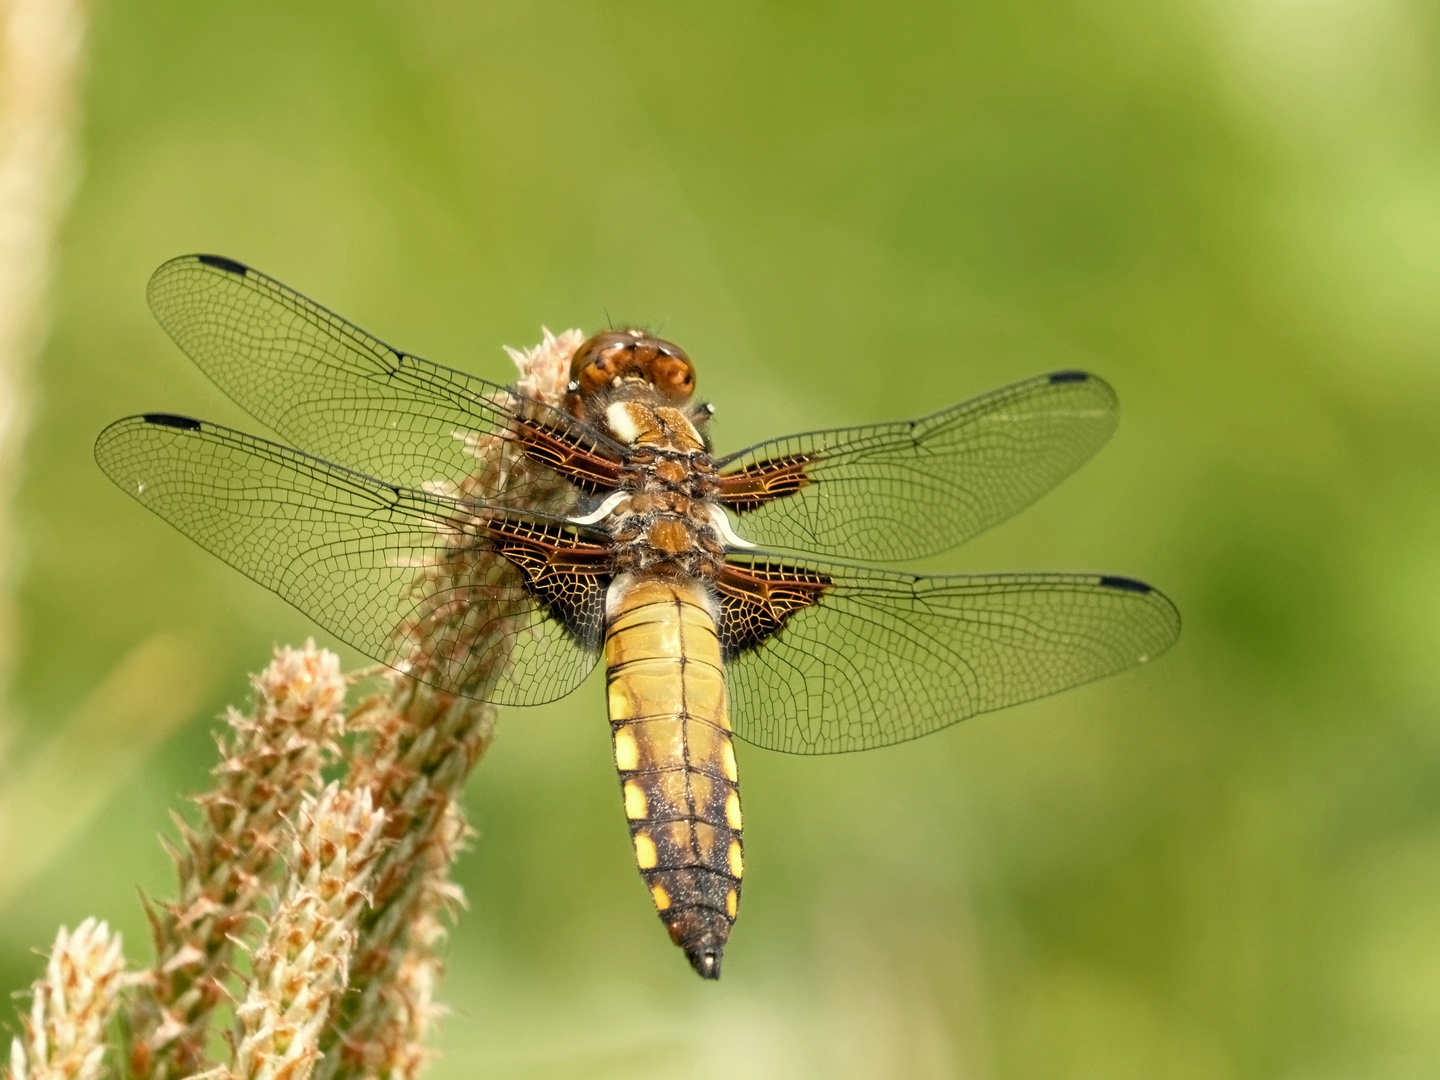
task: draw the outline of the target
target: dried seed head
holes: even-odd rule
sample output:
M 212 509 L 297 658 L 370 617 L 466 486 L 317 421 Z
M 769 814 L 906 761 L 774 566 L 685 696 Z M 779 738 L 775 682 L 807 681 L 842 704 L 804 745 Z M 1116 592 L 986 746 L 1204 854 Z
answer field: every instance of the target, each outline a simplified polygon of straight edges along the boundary
M 318 792 L 320 773 L 346 723 L 341 713 L 346 686 L 336 657 L 314 647 L 278 650 L 270 667 L 254 680 L 257 704 L 249 717 L 232 711 L 213 790 L 197 799 L 204 819 L 194 830 L 182 827 L 177 862 L 182 887 L 177 903 L 151 907 L 158 961 L 134 1006 L 129 1066 L 137 1080 L 213 1076 L 220 1080 L 294 1080 L 375 1077 L 412 1080 L 430 1056 L 425 1043 L 439 1009 L 433 1002 L 444 913 L 464 903 L 448 872 L 469 831 L 457 801 L 467 776 L 492 739 L 495 707 L 435 690 L 423 680 L 428 665 L 455 663 L 454 651 L 463 652 L 475 691 L 502 677 L 510 656 L 503 647 L 488 651 L 454 624 L 452 607 L 438 607 L 396 631 L 415 644 L 403 668 L 416 678 L 389 671 L 387 688 L 358 706 L 348 725 L 361 736 L 346 752 L 349 768 L 343 787 Z M 476 466 L 464 479 L 436 478 L 436 491 L 489 498 L 521 486 L 534 509 L 569 513 L 577 493 L 518 450 L 503 431 L 465 437 Z M 224 997 L 235 941 L 273 904 L 236 1012 L 238 1029 L 232 1064 L 208 1071 L 204 1050 L 215 1005 Z M 547 331 L 538 347 L 510 352 L 519 369 L 518 391 L 550 405 L 562 405 L 572 356 L 585 335 L 574 329 L 556 337 Z M 416 566 L 418 595 L 445 595 L 455 587 L 475 588 L 508 568 L 480 559 L 458 531 L 451 545 Z M 284 856 L 287 876 L 277 892 L 270 884 Z
M 495 706 L 437 691 L 426 683 L 395 674 L 389 691 L 366 703 L 351 722 L 366 733 L 366 752 L 353 758 L 347 785 L 375 792 L 375 805 L 385 809 L 392 846 L 381 855 L 374 879 L 374 907 L 362 917 L 351 989 L 344 997 L 324 1041 L 325 1059 L 316 1071 L 317 1080 L 414 1079 L 432 1055 L 426 1044 L 439 1010 L 432 997 L 442 966 L 436 951 L 445 933 L 441 915 L 463 903 L 463 894 L 449 879 L 449 869 L 470 832 L 458 803 L 466 778 L 493 738 Z M 500 499 L 511 485 L 524 487 L 528 507 L 555 513 L 573 512 L 576 490 L 516 450 L 514 444 L 497 431 L 468 441 L 477 465 L 458 486 L 461 495 Z M 404 629 L 415 646 L 407 670 L 416 675 L 450 658 L 429 648 L 437 640 L 463 652 L 476 689 L 504 675 L 509 637 L 490 630 L 477 641 L 455 627 L 447 610 L 430 626 L 417 624 Z M 554 337 L 547 329 L 541 343 L 529 351 L 508 350 L 520 373 L 515 389 L 548 405 L 562 406 L 572 357 L 586 335 L 575 329 Z M 455 548 L 421 570 L 421 595 L 453 595 L 454 589 L 514 572 L 477 557 L 461 536 Z M 492 602 L 484 608 L 486 621 L 505 617 Z
M 234 1064 L 225 1074 L 233 1080 L 306 1080 L 319 1057 L 323 1029 L 348 982 L 350 962 L 355 949 L 356 925 L 367 902 L 366 884 L 380 848 L 384 814 L 373 808 L 369 791 L 344 789 L 331 783 L 318 798 L 307 797 L 296 818 L 285 878 L 263 943 L 256 949 L 248 988 L 236 1011 L 238 1030 Z
M 506 346 L 506 351 L 517 366 L 520 375 L 514 387 L 521 393 L 551 405 L 559 405 L 563 400 L 572 357 L 586 337 L 579 329 L 566 330 L 557 337 L 542 326 L 543 341 L 532 349 L 521 351 Z
M 51 952 L 44 977 L 33 984 L 31 1013 L 22 1019 L 23 1035 L 12 1040 L 8 1080 L 98 1080 L 106 1051 L 105 1036 L 122 988 L 131 980 L 125 975 L 120 934 L 112 935 L 106 923 L 87 918 L 72 933 L 61 927 Z
M 157 957 L 154 976 L 136 997 L 131 1025 L 130 1065 L 132 1073 L 153 1080 L 167 1080 L 204 1071 L 208 1024 L 215 1006 L 225 998 L 236 936 L 245 934 L 264 905 L 275 864 L 287 845 L 291 819 L 307 794 L 319 790 L 322 766 L 332 757 L 343 726 L 346 686 L 337 656 L 308 641 L 303 648 L 277 648 L 270 665 L 252 680 L 256 699 L 250 716 L 229 711 L 230 738 L 222 743 L 222 763 L 214 770 L 215 785 L 196 799 L 202 821 L 194 829 L 179 825 L 182 843 L 176 857 L 180 889 L 178 901 L 151 907 Z
M 302 649 L 283 647 L 276 649 L 271 664 L 251 680 L 257 697 L 267 711 L 269 723 L 276 724 L 286 722 L 303 725 L 317 717 L 328 718 L 338 714 L 342 708 L 347 687 L 338 656 L 328 650 L 318 649 L 310 638 Z

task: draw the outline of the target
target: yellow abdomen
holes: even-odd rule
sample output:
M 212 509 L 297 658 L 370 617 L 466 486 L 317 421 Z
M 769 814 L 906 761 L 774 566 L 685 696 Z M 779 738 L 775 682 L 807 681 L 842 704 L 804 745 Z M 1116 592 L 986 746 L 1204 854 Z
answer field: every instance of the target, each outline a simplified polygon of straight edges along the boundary
M 737 913 L 743 866 L 738 778 L 730 730 L 720 646 L 702 585 L 641 578 L 612 594 L 606 638 L 607 698 L 617 767 L 638 865 L 662 920 L 702 977 L 718 978 L 722 952 Z

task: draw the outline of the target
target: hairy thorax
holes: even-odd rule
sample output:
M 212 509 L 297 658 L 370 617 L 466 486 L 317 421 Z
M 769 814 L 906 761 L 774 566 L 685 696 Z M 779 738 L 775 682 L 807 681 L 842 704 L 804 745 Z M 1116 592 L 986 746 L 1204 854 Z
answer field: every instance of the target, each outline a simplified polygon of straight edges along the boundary
M 718 522 L 723 522 L 723 511 L 714 500 L 717 488 L 714 464 L 688 417 L 678 410 L 632 401 L 610 406 L 611 429 L 619 436 L 633 435 L 632 449 L 623 466 L 619 496 L 607 525 L 616 542 L 616 569 L 621 572 L 675 573 L 698 578 L 712 578 L 723 560 L 725 546 Z
M 566 408 L 625 447 L 611 493 L 591 514 L 573 520 L 606 529 L 613 538 L 614 571 L 620 574 L 713 580 L 721 569 L 727 545 L 745 545 L 732 532 L 717 498 L 720 483 L 703 431 L 712 411 L 709 406 L 692 404 L 695 382 L 693 364 L 680 348 L 637 328 L 603 331 L 581 345 L 573 358 Z

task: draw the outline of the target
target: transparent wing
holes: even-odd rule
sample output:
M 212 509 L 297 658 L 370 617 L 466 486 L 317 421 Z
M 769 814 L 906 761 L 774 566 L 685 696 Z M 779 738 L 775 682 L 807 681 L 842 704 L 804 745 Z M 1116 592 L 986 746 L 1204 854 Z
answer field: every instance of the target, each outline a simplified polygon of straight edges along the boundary
M 379 482 L 280 445 L 189 418 L 154 414 L 120 420 L 100 433 L 94 453 L 101 469 L 122 489 L 207 550 L 282 597 L 333 634 L 371 657 L 453 692 L 506 704 L 535 704 L 561 697 L 580 683 L 596 662 L 603 617 L 604 577 L 579 573 L 556 585 L 555 596 L 569 596 L 570 632 L 549 614 L 482 515 L 483 507 Z
M 1175 606 L 1160 592 L 1129 578 L 1078 574 L 918 575 L 761 555 L 749 560 L 732 558 L 730 564 L 768 576 L 779 591 L 788 577 L 819 596 L 811 606 L 799 606 L 773 638 L 734 657 L 728 666 L 734 729 L 740 737 L 765 748 L 801 754 L 822 754 L 861 750 L 911 740 L 975 715 L 1056 693 L 1152 660 L 1176 641 L 1181 623 Z M 727 613 L 722 605 L 722 641 Z
M 916 420 L 794 435 L 759 444 L 720 461 L 722 501 L 741 515 L 737 531 L 763 548 L 775 547 L 879 561 L 899 561 L 931 555 L 963 542 L 1023 509 L 1086 461 L 1110 438 L 1118 419 L 1118 402 L 1111 387 L 1098 377 L 1081 372 L 1058 372 L 1023 381 Z
M 152 276 L 146 292 L 152 310 L 164 330 L 227 395 L 286 440 L 312 454 L 414 489 L 436 481 L 457 481 L 474 470 L 473 441 L 478 436 L 508 430 L 517 418 L 567 433 L 574 442 L 609 451 L 615 449 L 608 439 L 571 417 L 495 383 L 418 358 L 390 346 L 277 281 L 236 261 L 213 255 L 188 255 L 165 262 Z M 512 482 L 504 493 L 508 502 L 524 498 L 524 489 Z

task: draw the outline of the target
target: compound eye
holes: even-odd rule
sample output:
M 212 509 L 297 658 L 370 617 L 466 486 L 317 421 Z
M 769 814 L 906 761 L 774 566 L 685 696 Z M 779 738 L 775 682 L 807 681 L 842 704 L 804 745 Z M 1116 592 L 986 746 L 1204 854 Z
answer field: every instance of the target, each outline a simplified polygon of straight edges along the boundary
M 627 350 L 624 346 L 610 346 L 594 354 L 584 365 L 578 379 L 585 390 L 593 392 L 611 384 L 616 377 L 624 373 L 629 365 L 625 362 Z
M 633 343 L 627 333 L 614 331 L 605 331 L 590 338 L 577 349 L 571 363 L 571 379 L 580 384 L 578 391 L 583 394 L 591 394 L 612 383 L 615 377 L 624 373 L 628 353 Z
M 661 354 L 651 366 L 651 383 L 657 390 L 680 399 L 688 398 L 695 390 L 695 377 L 693 368 L 688 359 L 672 354 Z

